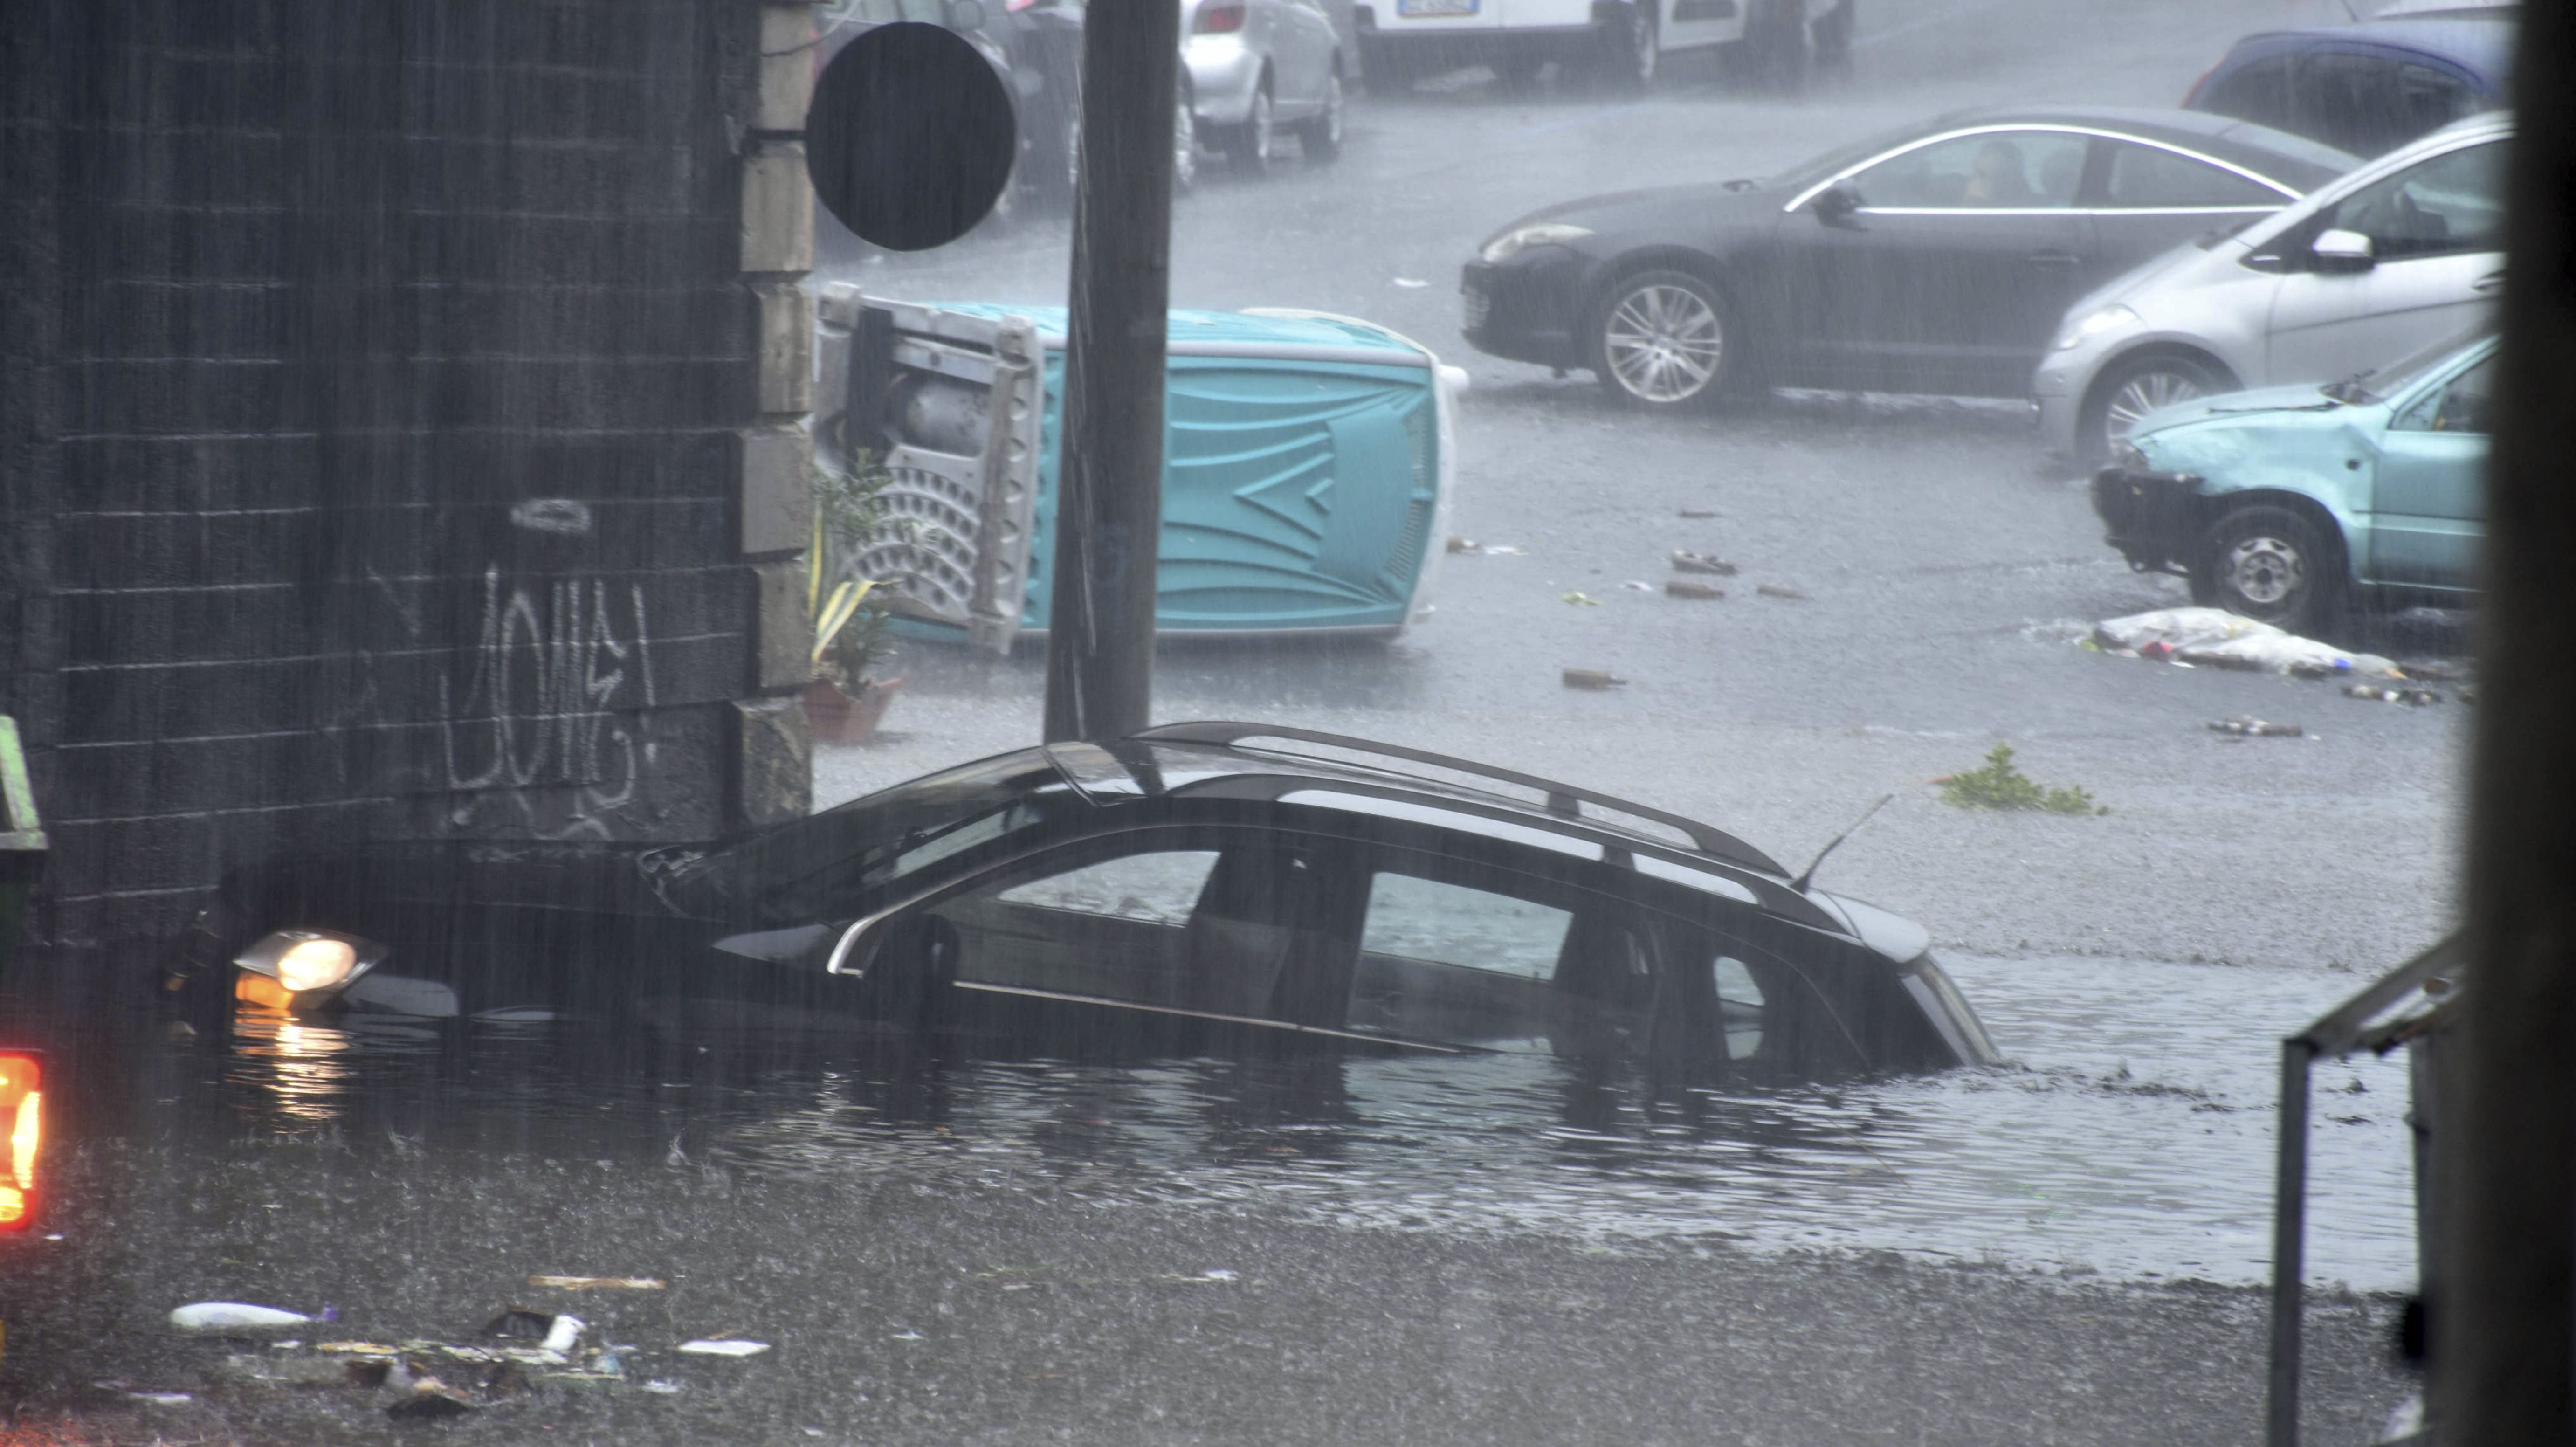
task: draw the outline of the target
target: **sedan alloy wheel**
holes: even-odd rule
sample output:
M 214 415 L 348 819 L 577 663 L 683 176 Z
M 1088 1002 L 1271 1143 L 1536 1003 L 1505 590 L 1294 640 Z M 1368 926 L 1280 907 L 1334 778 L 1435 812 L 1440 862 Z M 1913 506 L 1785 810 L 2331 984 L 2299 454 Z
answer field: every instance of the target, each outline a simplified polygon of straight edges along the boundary
M 1671 406 L 1698 400 L 1714 392 L 1727 363 L 1725 329 L 1717 296 L 1707 284 L 1685 273 L 1658 271 L 1627 278 L 1614 289 L 1601 312 L 1597 341 L 1598 371 L 1603 382 L 1631 400 L 1653 406 Z
M 2161 408 L 2231 389 L 2230 384 L 2205 364 L 2184 356 L 2150 356 L 2119 364 L 2108 372 L 2095 390 L 2080 439 L 2087 460 L 2105 460 L 2113 449 L 2144 417 Z

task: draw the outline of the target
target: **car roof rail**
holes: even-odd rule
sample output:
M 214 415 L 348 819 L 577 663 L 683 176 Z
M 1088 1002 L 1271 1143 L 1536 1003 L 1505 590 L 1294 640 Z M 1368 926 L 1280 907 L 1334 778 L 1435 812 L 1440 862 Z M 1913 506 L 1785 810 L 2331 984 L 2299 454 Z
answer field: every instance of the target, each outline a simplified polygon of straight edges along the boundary
M 1593 790 L 1435 752 L 1299 727 L 1247 722 L 1207 720 L 1160 725 L 1129 736 L 1137 741 L 1187 743 L 1232 747 L 1247 739 L 1270 738 L 1300 741 L 1413 762 L 1516 785 L 1545 795 L 1547 813 L 1570 820 L 1583 821 L 1582 803 L 1652 821 L 1682 833 L 1701 854 L 1787 878 L 1787 870 L 1757 848 L 1708 824 Z

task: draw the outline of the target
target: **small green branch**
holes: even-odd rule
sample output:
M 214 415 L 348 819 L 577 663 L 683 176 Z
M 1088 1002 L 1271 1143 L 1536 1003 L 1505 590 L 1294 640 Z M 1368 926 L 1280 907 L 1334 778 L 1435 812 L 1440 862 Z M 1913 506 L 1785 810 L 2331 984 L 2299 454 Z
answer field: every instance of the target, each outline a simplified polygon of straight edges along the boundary
M 2109 807 L 2096 804 L 2088 792 L 2080 787 L 2046 788 L 2023 775 L 2013 764 L 2014 753 L 2010 745 L 1998 742 L 1988 754 L 1984 767 L 1938 780 L 1944 800 L 1955 807 L 2006 810 L 2032 810 L 2071 815 L 2108 815 Z

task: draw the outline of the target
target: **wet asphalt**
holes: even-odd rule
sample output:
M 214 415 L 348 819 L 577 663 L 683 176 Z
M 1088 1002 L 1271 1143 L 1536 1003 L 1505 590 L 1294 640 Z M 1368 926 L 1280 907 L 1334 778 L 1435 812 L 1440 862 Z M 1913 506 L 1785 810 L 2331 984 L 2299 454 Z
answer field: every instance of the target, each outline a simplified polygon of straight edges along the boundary
M 2146 1443 L 2255 1441 L 2261 1419 L 2263 1300 L 2249 1286 L 1920 1260 L 1890 1252 L 1753 1249 L 1722 1228 L 1629 1239 L 1307 1209 L 1273 1183 L 1172 1200 L 1111 1159 L 1059 1180 L 898 1152 L 882 1169 L 786 1170 L 635 1099 L 661 1089 L 671 1061 L 594 1063 L 524 1090 L 499 1060 L 432 1041 L 393 1086 L 337 1055 L 271 1048 L 254 1089 L 207 1086 L 218 1041 L 172 1042 L 139 1016 L 111 1056 L 116 1128 L 69 1133 L 54 1154 L 52 1239 L 0 1243 L 0 1440 L 38 1442 L 629 1442 Z M 2040 458 L 2027 415 L 2014 405 L 1793 394 L 1675 418 L 1613 409 L 1588 381 L 1474 355 L 1457 339 L 1456 266 L 1488 232 L 1530 207 L 1597 190 L 1762 172 L 1871 131 L 1985 100 L 2170 102 L 2243 30 L 2340 18 L 2331 4 L 1870 1 L 1856 80 L 1796 98 L 1755 97 L 1687 68 L 1645 100 L 1608 99 L 1551 81 L 1514 95 L 1471 73 L 1355 104 L 1344 158 L 1246 181 L 1216 164 L 1176 216 L 1175 304 L 1315 306 L 1387 322 L 1469 369 L 1457 535 L 1524 551 L 1444 556 L 1435 617 L 1392 644 L 1167 647 L 1159 663 L 1157 716 L 1269 718 L 1432 746 L 1636 796 L 1721 823 L 1797 865 L 1883 792 L 1897 799 L 1834 857 L 1821 882 L 1912 915 L 2005 995 L 2015 959 L 2135 971 L 2204 963 L 2313 976 L 2327 996 L 2439 935 L 2452 917 L 2467 709 L 2359 704 L 2325 684 L 2154 665 L 2079 648 L 2093 620 L 2183 601 L 2179 582 L 2134 576 L 2103 546 L 2077 479 Z M 599 1341 L 635 1345 L 622 1387 L 549 1381 L 449 1422 L 394 1425 L 377 1391 L 248 1381 L 226 1358 L 308 1359 L 312 1353 L 172 1337 L 168 1309 L 204 1298 L 337 1310 L 308 1340 L 461 1341 L 505 1305 L 581 1312 Z M 911 645 L 905 690 L 875 743 L 817 751 L 818 803 L 1036 737 L 1041 660 L 981 660 Z M 1061 219 L 1035 216 L 924 258 L 837 257 L 832 274 L 908 299 L 1060 300 L 1067 243 Z M 2322 1292 L 2311 1317 L 2311 1441 L 2362 1442 L 2408 1384 L 2386 1355 L 2389 1299 Z M 1929 780 L 1973 765 L 2000 740 L 2039 781 L 2088 788 L 2107 817 L 1994 816 L 1949 809 Z M 828 1112 L 876 1067 L 773 1041 L 795 1058 L 723 1122 L 788 1121 L 793 1090 Z M 1737 563 L 1723 601 L 1664 598 L 1665 554 L 1683 546 Z M 567 1294 L 527 1286 L 532 1273 L 654 1276 L 664 1290 Z M 2303 725 L 2307 738 L 2224 743 L 2205 724 L 2241 713 Z M 2384 651 L 2457 655 L 2458 631 L 2433 624 L 2382 634 Z M 689 1336 L 749 1336 L 774 1345 L 747 1360 L 677 1356 Z M 1561 668 L 1604 668 L 1631 681 L 1607 694 L 1563 690 Z M 908 1105 L 915 1136 L 973 1135 L 969 1121 Z M 2251 1050 L 2296 1019 L 2244 1021 Z

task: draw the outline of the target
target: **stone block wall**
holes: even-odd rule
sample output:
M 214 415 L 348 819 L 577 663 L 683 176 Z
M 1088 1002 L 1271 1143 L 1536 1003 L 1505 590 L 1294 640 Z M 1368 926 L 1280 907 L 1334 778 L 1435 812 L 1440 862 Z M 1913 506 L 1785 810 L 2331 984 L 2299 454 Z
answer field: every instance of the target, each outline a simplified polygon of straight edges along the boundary
M 55 851 L 33 923 L 39 938 L 80 946 L 151 936 L 186 921 L 225 866 L 275 850 L 397 834 L 699 838 L 803 811 L 805 731 L 788 697 L 804 599 L 766 579 L 800 567 L 811 319 L 792 299 L 812 246 L 796 129 L 812 71 L 807 7 L 736 0 L 11 0 L 0 12 L 0 710 L 19 718 Z

